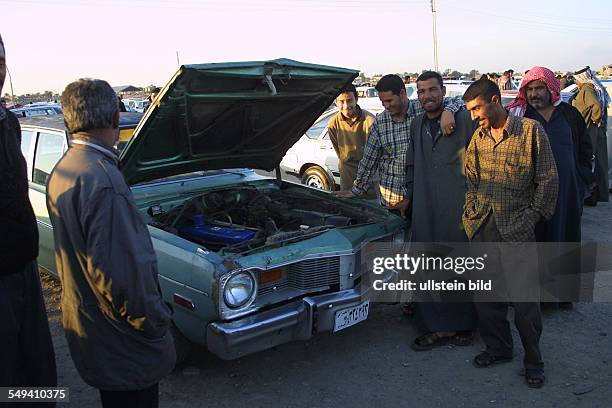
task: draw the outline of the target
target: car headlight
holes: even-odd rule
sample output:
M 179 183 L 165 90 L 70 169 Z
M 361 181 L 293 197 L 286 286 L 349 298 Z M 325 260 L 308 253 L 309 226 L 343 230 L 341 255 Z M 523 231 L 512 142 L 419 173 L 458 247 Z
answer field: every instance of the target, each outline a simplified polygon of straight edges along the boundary
M 252 275 L 246 272 L 240 272 L 228 279 L 224 288 L 224 300 L 227 305 L 232 308 L 237 308 L 242 306 L 248 302 L 252 296 L 255 290 L 255 282 Z

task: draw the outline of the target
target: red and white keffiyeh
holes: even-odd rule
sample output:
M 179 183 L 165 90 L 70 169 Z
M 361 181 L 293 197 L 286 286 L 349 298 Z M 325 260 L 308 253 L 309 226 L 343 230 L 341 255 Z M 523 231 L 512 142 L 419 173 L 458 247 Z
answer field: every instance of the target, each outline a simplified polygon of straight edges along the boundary
M 555 106 L 561 103 L 560 90 L 560 82 L 552 71 L 544 67 L 537 66 L 532 68 L 525 74 L 517 95 L 513 102 L 510 103 L 507 107 L 510 113 L 516 116 L 524 116 L 527 106 L 526 88 L 529 83 L 536 80 L 540 80 L 545 83 L 551 95 L 551 103 Z

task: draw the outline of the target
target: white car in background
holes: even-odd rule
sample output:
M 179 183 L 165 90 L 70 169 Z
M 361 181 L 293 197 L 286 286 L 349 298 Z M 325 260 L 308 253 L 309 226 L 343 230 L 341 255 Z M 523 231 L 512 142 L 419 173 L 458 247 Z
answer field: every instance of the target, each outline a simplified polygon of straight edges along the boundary
M 332 108 L 323 113 L 305 134 L 287 151 L 280 164 L 281 170 L 298 177 L 302 183 L 308 186 L 330 191 L 339 189 L 340 179 L 338 159 L 328 134 L 328 124 L 332 117 L 338 113 L 338 108 Z M 384 110 L 378 97 L 359 98 L 358 103 L 361 108 L 376 115 Z
M 143 99 L 139 100 L 135 99 L 123 99 L 123 102 L 128 112 L 136 112 L 143 113 L 148 105 L 149 105 L 149 103 L 148 99 Z

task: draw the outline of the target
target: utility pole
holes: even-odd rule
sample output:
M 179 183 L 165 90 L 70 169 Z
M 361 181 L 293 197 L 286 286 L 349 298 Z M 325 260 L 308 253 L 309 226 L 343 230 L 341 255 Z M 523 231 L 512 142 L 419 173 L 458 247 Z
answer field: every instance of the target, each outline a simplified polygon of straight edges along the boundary
M 13 106 L 15 105 L 15 98 L 13 90 L 12 77 L 9 69 L 7 65 L 6 69 L 9 77 L 9 81 L 11 90 L 11 98 Z
M 177 49 L 176 54 L 176 58 L 178 67 L 180 67 L 179 54 Z
M 436 8 L 435 1 L 437 0 L 430 0 L 433 19 L 433 40 L 434 58 L 434 62 L 435 72 L 439 72 L 438 56 L 437 45 L 436 19 Z

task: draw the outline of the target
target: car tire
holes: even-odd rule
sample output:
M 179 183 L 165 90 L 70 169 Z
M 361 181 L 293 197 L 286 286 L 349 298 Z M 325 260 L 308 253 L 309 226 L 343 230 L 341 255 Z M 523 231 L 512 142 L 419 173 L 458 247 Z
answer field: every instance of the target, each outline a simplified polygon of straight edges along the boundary
M 305 170 L 301 178 L 301 183 L 308 186 L 325 190 L 329 191 L 333 191 L 334 184 L 325 171 L 321 167 L 317 166 L 311 166 Z
M 191 353 L 193 346 L 191 342 L 183 335 L 175 325 L 173 321 L 170 325 L 170 331 L 172 335 L 174 340 L 174 344 L 176 355 L 176 361 L 175 365 L 178 366 L 185 362 L 189 357 Z

